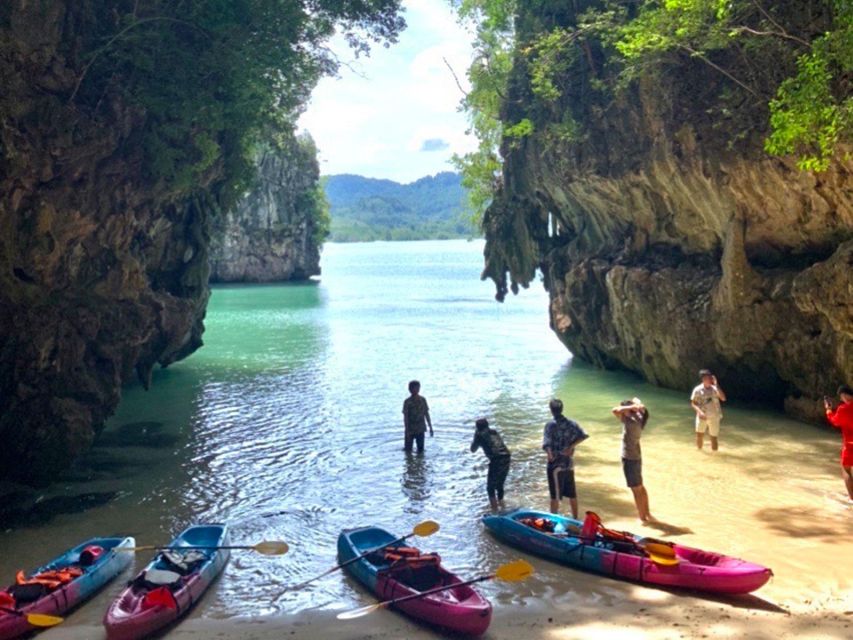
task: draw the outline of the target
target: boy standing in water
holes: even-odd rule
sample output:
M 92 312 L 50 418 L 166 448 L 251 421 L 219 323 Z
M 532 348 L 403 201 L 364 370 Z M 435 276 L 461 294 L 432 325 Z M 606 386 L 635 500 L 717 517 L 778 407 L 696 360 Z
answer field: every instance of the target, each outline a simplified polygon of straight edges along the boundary
M 840 429 L 842 433 L 842 443 L 841 458 L 842 476 L 850 499 L 853 500 L 853 388 L 843 384 L 837 392 L 842 402 L 833 410 L 828 398 L 824 399 L 825 410 L 828 421 L 834 426 Z
M 425 433 L 428 424 L 431 438 L 433 434 L 433 429 L 426 399 L 419 394 L 421 383 L 415 379 L 408 383 L 408 389 L 411 395 L 404 402 L 402 411 L 404 416 L 405 438 L 404 448 L 407 453 L 411 453 L 413 441 L 417 442 L 418 453 L 423 453 Z
M 504 484 L 510 467 L 511 455 L 498 432 L 494 429 L 490 429 L 487 419 L 481 418 L 475 422 L 475 434 L 470 449 L 473 454 L 481 447 L 489 462 L 487 481 L 487 492 L 492 510 L 504 509 Z
M 722 417 L 721 402 L 726 402 L 726 395 L 720 387 L 715 376 L 710 370 L 702 369 L 699 373 L 701 380 L 701 384 L 695 387 L 691 395 L 691 404 L 696 414 L 695 427 L 697 448 L 701 450 L 703 446 L 704 433 L 708 431 L 711 441 L 711 449 L 717 452 L 720 423 Z
M 549 407 L 554 419 L 545 425 L 543 440 L 543 449 L 547 455 L 547 468 L 551 513 L 558 513 L 560 501 L 563 497 L 568 497 L 573 518 L 578 518 L 578 503 L 574 476 L 573 455 L 576 445 L 589 437 L 576 422 L 567 418 L 563 415 L 563 402 L 558 399 L 554 399 L 549 402 Z
M 623 400 L 619 406 L 613 408 L 612 412 L 621 422 L 623 426 L 622 439 L 622 458 L 623 470 L 627 485 L 632 491 L 640 520 L 647 523 L 653 519 L 650 513 L 648 494 L 643 484 L 642 473 L 642 463 L 640 443 L 641 435 L 649 416 L 649 412 L 637 397 L 630 400 Z

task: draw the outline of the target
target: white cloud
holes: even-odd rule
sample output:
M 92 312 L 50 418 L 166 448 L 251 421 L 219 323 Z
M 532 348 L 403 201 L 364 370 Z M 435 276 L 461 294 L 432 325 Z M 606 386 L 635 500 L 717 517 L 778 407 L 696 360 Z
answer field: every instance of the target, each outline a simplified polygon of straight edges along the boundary
M 323 173 L 356 173 L 408 182 L 428 174 L 449 169 L 448 160 L 452 154 L 471 150 L 477 142 L 465 134 L 468 119 L 457 110 L 462 94 L 442 58 L 446 58 L 462 82 L 471 57 L 470 34 L 456 23 L 455 17 L 445 0 L 406 0 L 406 18 L 409 25 L 397 44 L 388 49 L 377 48 L 369 57 L 352 62 L 362 75 L 343 67 L 339 78 L 325 78 L 319 84 L 299 124 L 313 135 L 321 154 Z M 447 150 L 421 153 L 424 140 L 439 138 L 447 142 Z M 332 48 L 345 62 L 353 59 L 340 40 L 332 42 Z

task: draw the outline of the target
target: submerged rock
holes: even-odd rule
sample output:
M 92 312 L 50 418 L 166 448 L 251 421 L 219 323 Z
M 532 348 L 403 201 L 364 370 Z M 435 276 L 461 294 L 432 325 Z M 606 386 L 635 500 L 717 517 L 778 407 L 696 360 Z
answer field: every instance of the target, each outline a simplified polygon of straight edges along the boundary
M 319 185 L 319 167 L 314 146 L 310 140 L 290 138 L 281 148 L 263 150 L 258 156 L 258 174 L 255 187 L 240 200 L 236 207 L 214 219 L 210 248 L 211 282 L 269 282 L 306 279 L 320 273 L 320 243 L 324 235 L 322 217 L 325 213 Z

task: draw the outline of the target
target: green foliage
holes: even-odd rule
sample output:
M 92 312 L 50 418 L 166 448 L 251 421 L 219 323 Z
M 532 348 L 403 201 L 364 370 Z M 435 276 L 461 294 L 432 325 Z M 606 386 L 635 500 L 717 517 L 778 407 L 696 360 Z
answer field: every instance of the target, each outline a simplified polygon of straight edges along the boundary
M 516 9 L 516 0 L 451 0 L 463 22 L 475 29 L 475 57 L 467 73 L 472 88 L 463 100 L 462 105 L 469 115 L 470 129 L 478 139 L 478 150 L 462 155 L 454 155 L 453 164 L 462 175 L 462 183 L 467 190 L 473 222 L 478 225 L 499 183 L 501 164 L 499 149 L 504 132 L 501 120 L 501 107 L 503 99 L 507 92 L 508 78 L 513 65 L 514 43 L 513 20 Z
M 331 208 L 331 240 L 340 242 L 385 240 L 408 240 L 470 237 L 477 234 L 470 221 L 470 212 L 466 204 L 466 193 L 457 174 L 445 172 L 407 184 L 401 184 L 388 180 L 380 180 L 346 174 L 324 177 L 323 183 Z
M 392 43 L 404 24 L 399 16 L 400 0 L 356 0 L 347 2 L 324 0 L 92 0 L 86 4 L 84 40 L 73 44 L 74 52 L 82 50 L 78 83 L 68 101 L 98 117 L 108 118 L 114 102 L 120 101 L 135 107 L 144 122 L 138 141 L 144 150 L 146 177 L 165 186 L 176 197 L 224 177 L 219 194 L 234 199 L 243 191 L 252 173 L 254 149 L 264 131 L 287 131 L 320 76 L 335 71 L 337 63 L 324 44 L 337 29 L 358 52 L 366 52 L 372 42 Z
M 795 154 L 799 156 L 798 164 L 802 170 L 821 171 L 826 169 L 840 144 L 853 138 L 853 97 L 850 92 L 851 77 L 853 73 L 853 3 L 837 2 L 837 29 L 824 35 L 813 42 L 811 51 L 799 57 L 797 63 L 797 75 L 784 81 L 780 86 L 776 96 L 770 103 L 772 133 L 765 142 L 765 150 L 774 155 Z M 841 95 L 836 87 L 839 83 L 847 91 Z
M 609 102 L 639 79 L 670 73 L 688 58 L 700 61 L 725 81 L 707 112 L 723 126 L 732 145 L 751 136 L 759 125 L 756 114 L 763 114 L 770 129 L 764 148 L 774 155 L 795 154 L 803 170 L 823 170 L 853 136 L 853 3 L 848 0 L 811 0 L 801 3 L 773 3 L 762 0 L 606 0 L 566 3 L 537 0 L 522 4 L 512 0 L 469 0 L 453 2 L 463 20 L 475 22 L 477 55 L 468 73 L 472 89 L 464 104 L 480 144 L 476 152 L 455 160 L 480 214 L 500 186 L 501 144 L 512 150 L 520 137 L 534 135 L 545 145 L 578 143 L 586 139 L 583 123 L 590 113 L 602 113 Z M 510 77 L 515 84 L 512 100 L 507 98 Z M 529 94 L 517 88 L 521 75 Z M 513 24 L 524 26 L 517 34 Z

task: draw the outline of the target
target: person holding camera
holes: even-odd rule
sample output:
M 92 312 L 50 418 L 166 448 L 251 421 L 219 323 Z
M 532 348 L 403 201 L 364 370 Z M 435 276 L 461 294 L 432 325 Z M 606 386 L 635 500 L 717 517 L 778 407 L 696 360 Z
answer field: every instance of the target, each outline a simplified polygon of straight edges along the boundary
M 631 489 L 640 520 L 645 523 L 653 520 L 650 510 L 648 493 L 643 483 L 642 470 L 642 460 L 640 442 L 641 435 L 649 417 L 649 412 L 638 397 L 629 400 L 625 400 L 612 409 L 612 413 L 622 424 L 622 449 L 621 453 L 623 470 L 627 486 Z
M 691 404 L 696 414 L 695 427 L 697 448 L 701 450 L 703 447 L 704 435 L 707 430 L 711 440 L 711 449 L 717 452 L 720 426 L 722 416 L 721 403 L 726 401 L 726 396 L 719 384 L 715 375 L 709 369 L 702 369 L 699 373 L 701 383 L 693 389 L 691 396 Z
M 824 397 L 824 406 L 828 421 L 835 427 L 840 429 L 842 434 L 841 465 L 843 478 L 849 497 L 853 502 L 853 388 L 847 385 L 843 385 L 838 388 L 837 394 L 840 398 L 841 402 L 834 410 L 829 397 Z

